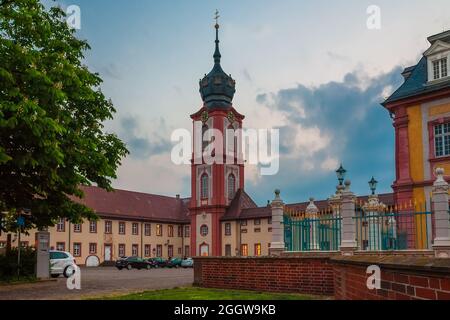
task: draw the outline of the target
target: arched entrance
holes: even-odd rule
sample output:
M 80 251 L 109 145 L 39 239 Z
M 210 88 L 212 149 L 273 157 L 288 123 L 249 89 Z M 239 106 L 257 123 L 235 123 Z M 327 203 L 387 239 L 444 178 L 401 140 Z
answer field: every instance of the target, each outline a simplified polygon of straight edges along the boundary
M 205 257 L 209 256 L 209 245 L 206 243 L 202 243 L 200 246 L 200 256 Z
M 98 257 L 96 256 L 90 255 L 92 256 L 87 257 L 86 262 L 86 267 L 98 267 L 100 265 L 100 261 Z

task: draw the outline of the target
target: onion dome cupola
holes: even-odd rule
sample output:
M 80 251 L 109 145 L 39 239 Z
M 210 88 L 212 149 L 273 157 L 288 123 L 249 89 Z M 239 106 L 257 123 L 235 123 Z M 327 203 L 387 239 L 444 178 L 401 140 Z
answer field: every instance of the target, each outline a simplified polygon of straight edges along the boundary
M 221 54 L 219 48 L 219 25 L 217 22 L 218 17 L 218 12 L 216 12 L 216 25 L 215 23 L 216 34 L 214 58 L 214 66 L 210 73 L 200 80 L 200 93 L 204 103 L 207 108 L 218 107 L 229 107 L 232 103 L 233 98 L 236 91 L 235 87 L 236 83 L 232 77 L 224 72 L 221 66 Z

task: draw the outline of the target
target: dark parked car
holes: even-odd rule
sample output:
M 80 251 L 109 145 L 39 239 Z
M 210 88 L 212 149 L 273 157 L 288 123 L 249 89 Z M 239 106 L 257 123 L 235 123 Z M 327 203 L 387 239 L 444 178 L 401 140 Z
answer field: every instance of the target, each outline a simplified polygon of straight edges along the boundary
M 169 261 L 162 258 L 151 258 L 147 260 L 150 263 L 155 267 L 158 268 L 163 268 L 168 267 L 169 263 Z
M 133 269 L 139 269 L 137 270 L 144 269 L 150 269 L 155 266 L 151 263 L 138 257 L 123 257 L 116 261 L 116 265 L 117 269 L 121 270 L 125 268 L 129 270 Z

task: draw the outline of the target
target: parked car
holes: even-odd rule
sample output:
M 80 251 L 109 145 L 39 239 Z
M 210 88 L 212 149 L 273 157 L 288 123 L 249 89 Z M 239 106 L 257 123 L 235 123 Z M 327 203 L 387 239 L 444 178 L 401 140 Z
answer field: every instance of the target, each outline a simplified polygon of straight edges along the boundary
M 69 252 L 57 251 L 52 250 L 48 253 L 50 253 L 50 271 L 51 277 L 56 278 L 63 274 L 67 278 L 74 274 L 75 270 L 76 262 L 73 256 Z
M 169 263 L 169 261 L 162 258 L 152 258 L 147 260 L 154 264 L 154 267 L 159 268 L 163 268 L 168 267 Z
M 181 267 L 186 268 L 193 268 L 193 266 L 194 262 L 192 258 L 186 258 L 184 259 L 183 259 L 181 263 Z
M 168 260 L 167 267 L 172 268 L 176 268 L 181 267 L 181 265 L 182 259 L 178 258 L 170 258 L 172 259 Z
M 115 265 L 118 270 L 121 270 L 125 268 L 129 270 L 133 269 L 139 269 L 137 270 L 144 269 L 150 269 L 155 266 L 154 265 L 148 261 L 140 258 L 138 257 L 123 257 L 118 260 L 117 260 Z

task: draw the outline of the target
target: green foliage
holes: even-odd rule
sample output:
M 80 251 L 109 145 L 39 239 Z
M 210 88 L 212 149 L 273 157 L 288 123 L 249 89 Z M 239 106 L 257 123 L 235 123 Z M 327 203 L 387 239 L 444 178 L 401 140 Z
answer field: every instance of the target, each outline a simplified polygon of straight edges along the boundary
M 10 252 L 8 252 L 4 255 L 0 255 L 0 280 L 1 282 L 13 280 L 17 280 L 18 248 L 12 248 Z M 22 279 L 33 279 L 35 276 L 36 254 L 34 248 L 28 247 L 21 249 L 20 277 Z
M 137 293 L 126 295 L 121 295 L 108 297 L 104 297 L 105 300 L 222 300 L 251 300 L 255 301 L 268 300 L 321 300 L 325 297 L 316 297 L 307 295 L 276 293 L 268 293 L 247 291 L 198 288 L 190 287 L 192 288 L 179 288 L 164 290 L 149 291 L 141 293 Z
M 79 186 L 95 184 L 104 189 L 111 190 L 111 182 L 121 161 L 128 153 L 124 143 L 113 134 L 105 133 L 103 123 L 113 118 L 115 110 L 111 102 L 105 98 L 99 87 L 102 81 L 98 74 L 91 73 L 82 63 L 85 51 L 90 48 L 87 42 L 77 39 L 74 31 L 70 29 L 65 21 L 65 13 L 57 7 L 46 10 L 38 0 L 0 0 L 0 211 L 9 212 L 13 215 L 24 208 L 31 210 L 32 216 L 27 219 L 27 228 L 53 225 L 58 217 L 65 217 L 76 223 L 84 219 L 96 219 L 95 214 L 88 208 L 71 200 L 75 197 L 79 198 L 83 196 Z

